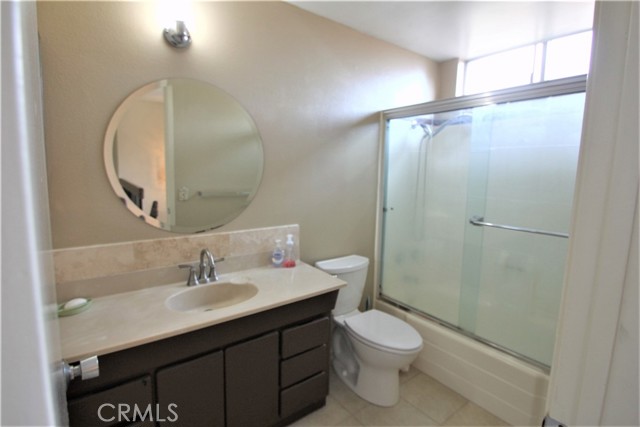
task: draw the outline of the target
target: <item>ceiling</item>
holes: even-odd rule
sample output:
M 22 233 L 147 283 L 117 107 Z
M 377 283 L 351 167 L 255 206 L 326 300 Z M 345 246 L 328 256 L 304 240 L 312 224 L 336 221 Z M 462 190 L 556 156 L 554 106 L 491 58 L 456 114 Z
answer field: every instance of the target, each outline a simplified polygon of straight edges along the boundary
M 469 59 L 555 37 L 590 29 L 593 21 L 594 1 L 424 1 L 289 1 L 294 5 L 315 14 L 345 25 L 358 31 L 404 48 L 439 62 L 454 58 Z

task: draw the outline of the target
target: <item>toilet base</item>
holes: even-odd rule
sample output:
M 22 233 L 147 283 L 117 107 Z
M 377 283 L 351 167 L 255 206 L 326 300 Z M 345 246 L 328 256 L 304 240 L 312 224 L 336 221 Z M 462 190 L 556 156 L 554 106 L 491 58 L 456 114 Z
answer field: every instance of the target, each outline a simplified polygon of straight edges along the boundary
M 395 406 L 398 402 L 400 397 L 399 388 L 399 369 L 378 369 L 365 366 L 360 362 L 357 376 L 349 375 L 334 359 L 333 367 L 336 374 L 341 380 L 345 384 L 360 397 L 369 402 L 379 406 L 386 407 Z

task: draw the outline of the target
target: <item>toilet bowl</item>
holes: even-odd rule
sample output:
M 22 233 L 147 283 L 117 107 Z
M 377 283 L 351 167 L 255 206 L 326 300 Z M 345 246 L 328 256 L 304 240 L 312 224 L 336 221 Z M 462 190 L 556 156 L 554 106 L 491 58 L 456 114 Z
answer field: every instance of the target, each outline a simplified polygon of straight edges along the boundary
M 347 286 L 339 291 L 335 309 L 333 310 L 334 326 L 332 341 L 332 365 L 339 378 L 363 399 L 380 406 L 393 406 L 399 401 L 399 369 L 407 369 L 417 356 L 423 345 L 422 339 L 415 329 L 402 320 L 378 310 L 360 312 L 358 308 L 364 287 L 369 259 L 356 255 L 317 262 L 315 266 L 347 282 Z

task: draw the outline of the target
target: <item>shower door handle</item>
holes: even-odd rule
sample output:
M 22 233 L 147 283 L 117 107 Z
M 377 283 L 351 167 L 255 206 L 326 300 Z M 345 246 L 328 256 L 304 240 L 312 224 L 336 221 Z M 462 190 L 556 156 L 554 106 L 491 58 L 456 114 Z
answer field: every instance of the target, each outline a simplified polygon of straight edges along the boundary
M 475 215 L 477 216 L 473 216 L 469 219 L 469 223 L 475 226 L 483 226 L 502 229 L 513 231 L 523 232 L 535 234 L 544 235 L 555 237 L 568 238 L 569 234 L 567 233 L 555 232 L 536 229 L 530 228 L 521 227 L 485 222 L 483 217 Z

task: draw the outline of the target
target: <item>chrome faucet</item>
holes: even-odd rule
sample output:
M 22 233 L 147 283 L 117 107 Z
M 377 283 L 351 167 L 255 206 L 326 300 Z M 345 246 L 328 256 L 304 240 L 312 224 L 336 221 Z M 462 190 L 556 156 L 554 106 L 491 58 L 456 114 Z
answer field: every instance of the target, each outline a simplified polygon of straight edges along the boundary
M 180 264 L 179 268 L 189 268 L 189 276 L 187 280 L 187 286 L 194 286 L 203 283 L 208 283 L 218 281 L 219 279 L 216 269 L 216 262 L 224 261 L 224 258 L 214 258 L 211 252 L 207 249 L 202 249 L 200 255 L 200 261 L 197 265 L 199 270 L 196 276 L 196 264 Z
M 199 273 L 198 277 L 198 281 L 206 283 L 218 281 L 219 279 L 216 269 L 216 262 L 223 261 L 224 258 L 215 259 L 212 254 L 208 249 L 203 249 L 200 254 Z

